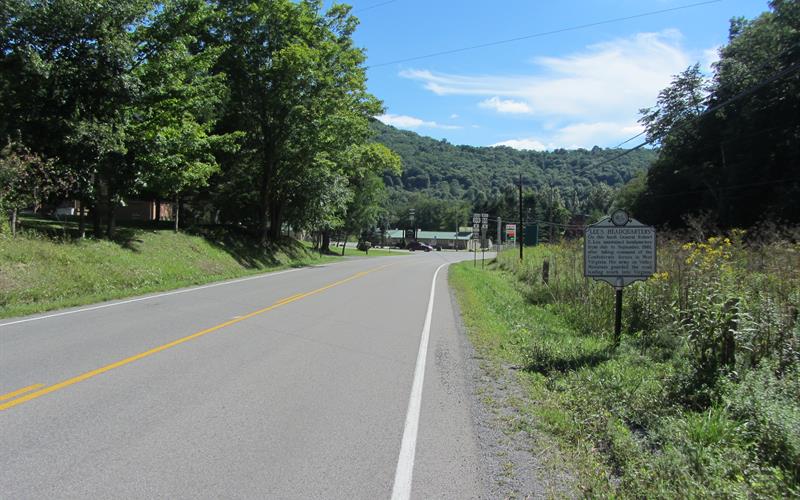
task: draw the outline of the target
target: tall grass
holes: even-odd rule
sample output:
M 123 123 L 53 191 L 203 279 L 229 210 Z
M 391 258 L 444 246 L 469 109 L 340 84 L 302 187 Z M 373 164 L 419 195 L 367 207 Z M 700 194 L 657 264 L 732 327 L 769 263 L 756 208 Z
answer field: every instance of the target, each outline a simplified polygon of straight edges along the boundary
M 624 293 L 623 340 L 618 350 L 612 344 L 614 293 L 609 285 L 583 278 L 582 240 L 528 248 L 523 262 L 513 250 L 499 255 L 496 262 L 501 272 L 516 276 L 520 293 L 534 311 L 546 311 L 567 326 L 556 333 L 542 334 L 530 326 L 522 350 L 528 372 L 544 378 L 544 387 L 558 398 L 558 406 L 570 416 L 571 425 L 563 425 L 563 415 L 552 422 L 551 428 L 576 444 L 588 442 L 606 457 L 611 476 L 617 477 L 617 493 L 626 496 L 800 496 L 800 246 L 797 239 L 765 240 L 737 231 L 696 241 L 661 236 L 658 247 L 658 272 L 646 281 L 627 286 Z M 547 261 L 550 279 L 544 283 L 543 265 Z

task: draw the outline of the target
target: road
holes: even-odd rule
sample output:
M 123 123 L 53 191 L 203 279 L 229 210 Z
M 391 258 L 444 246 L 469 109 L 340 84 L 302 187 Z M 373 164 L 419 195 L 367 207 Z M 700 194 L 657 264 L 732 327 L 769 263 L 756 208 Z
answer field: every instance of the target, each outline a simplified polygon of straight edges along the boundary
M 464 253 L 435 252 L 361 259 L 252 277 L 220 284 L 0 322 L 0 494 L 4 498 L 458 498 L 486 497 L 483 469 L 470 411 L 471 394 L 465 379 L 464 339 L 458 330 L 446 279 L 448 263 L 470 257 Z

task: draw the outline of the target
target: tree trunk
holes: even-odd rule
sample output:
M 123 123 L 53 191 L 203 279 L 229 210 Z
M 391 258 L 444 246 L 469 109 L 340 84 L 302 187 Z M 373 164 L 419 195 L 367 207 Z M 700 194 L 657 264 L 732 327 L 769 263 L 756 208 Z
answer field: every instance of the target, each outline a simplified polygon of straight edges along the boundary
M 12 237 L 16 237 L 17 214 L 17 209 L 18 208 L 14 207 L 11 212 L 10 222 L 11 224 L 11 229 Z
M 348 238 L 349 235 L 346 233 L 345 232 L 342 247 L 342 251 L 341 255 L 343 256 L 345 255 L 345 251 Z
M 103 191 L 99 176 L 100 175 L 93 175 L 94 191 L 94 199 L 91 211 L 93 218 L 93 231 L 96 238 L 102 238 L 102 228 L 101 230 L 102 221 Z
M 85 239 L 85 199 L 81 198 L 80 202 L 79 217 L 79 234 L 81 239 Z
M 175 200 L 174 223 L 174 232 L 177 233 L 179 232 L 180 212 L 181 204 L 179 195 L 175 194 Z
M 161 201 L 160 197 L 156 197 L 155 200 L 155 215 L 154 220 L 156 228 L 159 226 L 161 219 Z
M 92 220 L 94 237 L 101 238 L 102 236 L 101 223 L 102 225 L 101 214 L 101 205 L 99 200 L 95 200 L 91 208 Z
M 320 248 L 321 252 L 326 252 L 326 253 L 330 252 L 330 243 L 331 239 L 330 230 L 325 230 L 323 231 L 322 232 L 322 240 Z
M 281 235 L 282 209 L 282 203 L 278 202 L 271 202 L 269 209 L 269 222 L 270 220 L 268 236 L 271 241 L 278 241 Z
M 270 168 L 268 165 L 261 178 L 260 193 L 259 235 L 261 246 L 266 246 L 269 236 L 269 222 L 270 212 L 269 214 L 270 203 L 268 190 L 270 177 Z
M 111 197 L 109 197 L 107 219 L 107 230 L 106 232 L 109 239 L 112 239 L 115 235 L 115 229 L 116 231 L 115 222 L 116 224 L 115 216 L 115 212 L 116 204 L 111 201 Z

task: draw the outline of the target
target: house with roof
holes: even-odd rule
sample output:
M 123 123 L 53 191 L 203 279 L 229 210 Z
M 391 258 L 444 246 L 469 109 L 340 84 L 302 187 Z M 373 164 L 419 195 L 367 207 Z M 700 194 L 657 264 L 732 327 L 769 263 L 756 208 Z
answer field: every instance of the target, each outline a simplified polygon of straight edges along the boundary
M 445 249 L 465 250 L 472 236 L 472 232 L 433 231 L 416 230 L 416 240 L 423 243 L 433 246 L 440 246 Z M 386 236 L 388 245 L 406 244 L 415 238 L 408 238 L 405 230 L 399 229 L 387 230 Z

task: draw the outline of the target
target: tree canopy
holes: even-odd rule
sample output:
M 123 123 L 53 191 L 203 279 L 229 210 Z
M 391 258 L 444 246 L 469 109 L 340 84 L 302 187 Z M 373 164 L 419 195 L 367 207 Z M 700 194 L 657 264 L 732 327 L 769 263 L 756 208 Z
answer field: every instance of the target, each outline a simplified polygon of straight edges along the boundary
M 367 92 L 363 52 L 351 39 L 358 23 L 347 5 L 335 5 L 324 11 L 321 0 L 117 0 L 99 3 L 88 0 L 12 0 L 4 3 L 0 43 L 0 139 L 12 138 L 38 158 L 71 172 L 78 181 L 69 194 L 89 205 L 99 235 L 101 218 L 106 220 L 109 235 L 113 235 L 114 209 L 130 197 L 175 199 L 188 197 L 195 208 L 210 203 L 215 219 L 241 225 L 257 233 L 262 242 L 278 238 L 285 223 L 304 229 L 336 228 L 344 224 L 373 224 L 380 206 L 383 170 L 400 176 L 399 162 L 390 151 L 370 145 L 369 117 L 383 112 L 381 102 Z M 352 152 L 362 150 L 364 157 L 355 162 Z
M 768 218 L 789 222 L 800 221 L 800 53 L 800 3 L 793 1 L 774 0 L 770 4 L 770 11 L 751 21 L 739 18 L 732 20 L 728 44 L 720 49 L 720 59 L 714 66 L 713 78 L 706 79 L 695 65 L 676 77 L 670 86 L 662 91 L 655 106 L 643 111 L 642 123 L 646 126 L 648 138 L 660 144 L 659 156 L 631 205 L 640 217 L 650 223 L 680 226 L 688 214 L 707 213 L 721 227 L 746 227 Z

